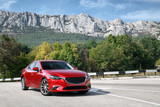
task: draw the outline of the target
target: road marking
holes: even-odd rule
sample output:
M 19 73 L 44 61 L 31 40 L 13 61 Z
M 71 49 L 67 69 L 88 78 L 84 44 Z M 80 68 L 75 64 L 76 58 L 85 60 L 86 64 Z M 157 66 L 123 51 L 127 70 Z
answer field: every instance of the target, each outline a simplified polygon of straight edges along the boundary
M 107 94 L 107 95 L 115 97 L 117 97 L 125 99 L 132 100 L 145 103 L 154 105 L 159 106 L 160 106 L 160 104 L 156 103 L 143 100 L 139 99 L 135 99 L 135 98 L 128 97 L 117 95 L 111 94 Z
M 160 92 L 160 91 L 155 91 L 149 90 L 145 90 L 133 89 L 129 89 L 117 88 L 98 88 L 104 90 L 109 90 L 107 89 L 112 90 L 110 89 L 114 90 L 118 90 L 131 91 L 142 91 L 145 92 L 143 91 L 148 92 Z
M 107 94 L 104 92 L 97 92 L 101 89 L 98 89 L 94 88 L 89 91 L 94 92 L 100 94 L 111 96 L 125 99 L 130 100 L 141 102 L 148 104 L 159 106 L 160 106 L 160 104 L 158 103 L 156 103 L 152 102 L 139 99 L 128 97 L 118 95 L 112 94 Z

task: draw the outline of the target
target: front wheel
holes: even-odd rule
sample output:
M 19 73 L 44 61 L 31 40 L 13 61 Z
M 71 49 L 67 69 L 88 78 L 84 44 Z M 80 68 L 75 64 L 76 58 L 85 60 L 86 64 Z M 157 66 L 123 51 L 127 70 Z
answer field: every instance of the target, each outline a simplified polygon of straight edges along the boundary
M 51 95 L 51 93 L 49 91 L 49 87 L 48 82 L 46 78 L 44 78 L 41 82 L 40 87 L 40 91 L 42 95 L 47 96 Z
M 26 86 L 25 79 L 23 76 L 21 80 L 22 90 L 28 90 L 29 87 Z
M 88 90 L 84 90 L 86 91 L 78 91 L 79 94 L 84 94 L 88 92 Z

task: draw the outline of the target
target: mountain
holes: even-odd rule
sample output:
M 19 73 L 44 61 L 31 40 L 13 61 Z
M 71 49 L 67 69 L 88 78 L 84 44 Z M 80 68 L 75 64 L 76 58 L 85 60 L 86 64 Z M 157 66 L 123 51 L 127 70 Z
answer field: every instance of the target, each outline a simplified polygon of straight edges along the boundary
M 35 13 L 25 12 L 12 12 L 4 11 L 0 10 L 0 33 L 7 33 L 12 34 L 23 31 L 29 27 L 39 28 L 43 27 L 44 28 L 50 29 L 56 32 L 72 33 L 76 33 L 85 34 L 91 36 L 97 36 L 106 37 L 110 34 L 117 35 L 127 34 L 131 35 L 135 37 L 139 35 L 143 35 L 148 34 L 155 35 L 159 34 L 160 30 L 160 23 L 152 21 L 140 21 L 133 23 L 128 23 L 130 22 L 124 23 L 121 19 L 117 19 L 110 21 L 104 21 L 97 18 L 91 17 L 91 16 L 87 14 L 71 15 L 39 15 Z

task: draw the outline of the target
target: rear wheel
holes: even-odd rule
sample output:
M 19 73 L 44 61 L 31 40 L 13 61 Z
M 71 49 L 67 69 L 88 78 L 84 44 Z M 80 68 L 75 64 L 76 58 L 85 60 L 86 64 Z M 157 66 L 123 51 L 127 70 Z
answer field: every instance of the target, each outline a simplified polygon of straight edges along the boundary
M 25 79 L 23 76 L 21 80 L 22 90 L 28 90 L 29 87 L 26 86 Z
M 84 94 L 88 92 L 88 90 L 84 90 L 86 91 L 78 91 L 79 94 Z
M 49 91 L 49 87 L 48 82 L 46 78 L 45 78 L 41 81 L 40 90 L 40 91 L 42 95 L 47 96 L 51 95 L 51 93 Z

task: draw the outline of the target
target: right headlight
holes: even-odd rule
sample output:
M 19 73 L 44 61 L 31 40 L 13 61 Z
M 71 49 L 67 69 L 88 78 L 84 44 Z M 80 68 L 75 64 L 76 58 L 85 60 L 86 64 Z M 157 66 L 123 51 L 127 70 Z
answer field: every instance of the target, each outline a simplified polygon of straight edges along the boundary
M 90 78 L 90 75 L 88 73 L 86 76 L 86 79 Z
M 65 79 L 61 77 L 50 75 L 48 76 L 52 79 L 58 80 L 61 79 Z

